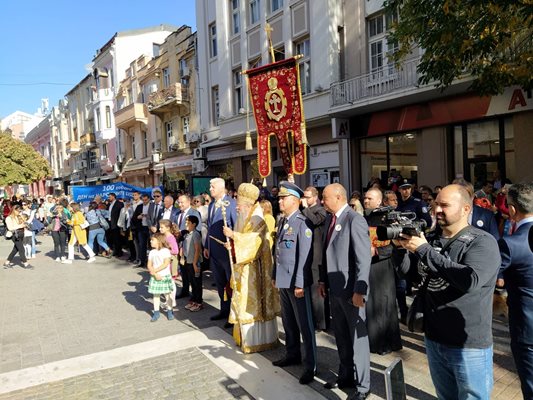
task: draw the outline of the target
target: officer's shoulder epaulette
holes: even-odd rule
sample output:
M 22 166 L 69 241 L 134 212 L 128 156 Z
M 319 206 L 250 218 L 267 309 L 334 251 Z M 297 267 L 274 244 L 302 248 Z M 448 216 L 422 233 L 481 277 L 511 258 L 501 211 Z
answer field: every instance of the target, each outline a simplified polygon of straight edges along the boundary
M 417 202 L 421 202 L 421 199 L 413 197 L 414 201 Z
M 300 212 L 300 213 L 297 214 L 295 218 L 298 219 L 305 221 L 308 218 Z

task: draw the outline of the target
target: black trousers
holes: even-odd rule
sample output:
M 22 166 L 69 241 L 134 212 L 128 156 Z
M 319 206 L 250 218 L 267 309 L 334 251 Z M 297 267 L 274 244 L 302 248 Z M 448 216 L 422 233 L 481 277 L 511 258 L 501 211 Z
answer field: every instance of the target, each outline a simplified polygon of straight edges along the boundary
M 305 289 L 304 297 L 300 298 L 296 298 L 294 294 L 294 289 L 280 289 L 281 313 L 286 339 L 286 350 L 288 358 L 301 359 L 300 340 L 300 334 L 303 340 L 304 350 L 303 364 L 306 370 L 316 372 L 316 345 L 311 294 L 311 287 Z
M 229 282 L 231 275 L 231 268 L 228 255 L 216 255 L 210 254 L 210 267 L 214 277 L 217 289 L 218 294 L 220 299 L 220 313 L 224 315 L 229 315 L 230 310 L 231 296 L 230 292 L 227 294 L 227 298 L 225 301 L 225 289 Z
M 123 238 L 121 235 L 120 228 L 116 227 L 118 228 L 111 228 L 108 230 L 109 234 L 109 241 L 110 239 L 109 245 L 113 250 L 113 255 L 119 257 L 121 257 L 123 254 L 122 248 Z
M 21 236 L 21 238 L 13 240 L 14 245 L 12 250 L 7 259 L 11 263 L 13 259 L 17 253 L 18 252 L 22 262 L 25 263 L 27 262 L 27 259 L 25 255 L 25 251 L 23 245 L 23 239 Z
M 144 226 L 135 231 L 137 237 L 139 253 L 137 256 L 142 266 L 147 267 L 147 255 L 148 241 L 150 237 L 149 231 L 148 227 Z
M 184 268 L 189 282 L 191 283 L 192 289 L 191 301 L 201 304 L 203 302 L 202 293 L 202 275 L 200 271 L 199 277 L 195 277 L 195 273 L 194 268 L 192 264 L 185 264 Z M 183 281 L 183 274 L 182 279 Z M 181 289 L 184 290 L 186 289 Z
M 65 251 L 67 240 L 67 235 L 66 231 L 53 231 L 51 232 L 54 244 L 54 250 L 55 258 L 65 257 Z
M 516 341 L 511 338 L 511 348 L 517 370 L 521 383 L 521 388 L 524 399 L 533 399 L 533 345 Z
M 193 279 L 191 278 L 189 272 L 186 265 L 190 265 L 192 269 L 192 264 L 187 264 L 179 267 L 181 275 L 182 281 L 182 289 L 179 295 L 179 296 L 183 297 L 189 295 L 190 293 L 190 287 L 192 284 Z M 193 277 L 194 279 L 194 270 L 193 272 Z

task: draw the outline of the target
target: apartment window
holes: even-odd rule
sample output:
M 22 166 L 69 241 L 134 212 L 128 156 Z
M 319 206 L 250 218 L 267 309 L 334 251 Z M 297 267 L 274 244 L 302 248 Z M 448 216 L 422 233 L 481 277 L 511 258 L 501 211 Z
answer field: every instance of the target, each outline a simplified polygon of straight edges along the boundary
M 241 68 L 237 68 L 239 69 L 233 70 L 233 74 L 234 106 L 234 115 L 238 114 L 241 108 L 243 108 L 243 98 L 242 77 L 240 69 Z
M 89 169 L 93 169 L 97 167 L 98 164 L 97 155 L 95 151 L 89 151 Z
M 101 129 L 101 118 L 100 109 L 98 108 L 96 108 L 96 131 L 100 131 Z
M 102 151 L 101 158 L 104 159 L 108 158 L 108 152 L 107 143 L 103 143 L 105 144 L 102 144 Z
M 163 77 L 163 87 L 166 88 L 170 86 L 170 74 L 168 66 L 167 68 L 162 69 Z
M 172 121 L 165 123 L 166 136 L 167 140 L 167 145 L 168 151 L 172 151 L 173 133 L 173 126 Z
M 146 98 L 145 95 L 145 91 L 146 89 L 144 85 L 142 85 L 140 89 L 140 99 L 141 103 L 145 103 Z
M 106 106 L 105 108 L 106 124 L 106 128 L 111 128 L 111 110 L 110 106 Z
M 187 137 L 189 133 L 190 129 L 190 126 L 189 117 L 182 117 L 182 122 L 184 141 L 188 142 L 187 141 Z
M 143 149 L 143 157 L 147 157 L 148 155 L 148 140 L 147 133 L 146 131 L 142 131 Z
M 136 150 L 135 135 L 132 135 L 131 138 L 131 157 L 135 160 L 137 158 L 136 155 Z
M 275 61 L 280 61 L 285 59 L 285 48 L 286 47 L 282 46 L 281 47 L 274 49 L 274 53 Z
M 388 55 L 398 50 L 398 46 L 396 42 L 389 42 L 387 39 L 387 33 L 392 27 L 393 23 L 397 22 L 398 18 L 397 13 L 393 13 L 391 14 L 382 14 L 368 19 L 367 24 L 368 29 L 369 55 L 369 67 L 375 78 L 379 78 L 383 76 L 392 74 L 396 72 L 394 64 Z
M 220 111 L 219 96 L 219 90 L 218 86 L 216 86 L 212 88 L 212 113 L 213 125 L 218 126 L 219 124 Z
M 209 34 L 210 52 L 210 56 L 211 58 L 216 57 L 218 53 L 217 50 L 217 38 L 216 23 L 212 23 L 209 27 Z
M 237 35 L 240 31 L 240 4 L 239 0 L 230 0 L 231 4 L 232 14 L 232 33 Z
M 273 12 L 283 7 L 283 0 L 271 0 L 271 12 Z
M 127 95 L 128 97 L 127 101 L 127 105 L 134 103 L 134 98 L 133 91 L 130 87 L 127 91 Z
M 250 16 L 250 24 L 252 25 L 258 22 L 259 22 L 260 16 L 260 0 L 250 0 L 249 4 Z
M 304 57 L 300 59 L 299 65 L 299 69 L 301 89 L 302 94 L 307 94 L 311 92 L 311 69 L 310 46 L 310 42 L 309 38 L 308 38 L 296 43 L 296 54 L 300 54 Z

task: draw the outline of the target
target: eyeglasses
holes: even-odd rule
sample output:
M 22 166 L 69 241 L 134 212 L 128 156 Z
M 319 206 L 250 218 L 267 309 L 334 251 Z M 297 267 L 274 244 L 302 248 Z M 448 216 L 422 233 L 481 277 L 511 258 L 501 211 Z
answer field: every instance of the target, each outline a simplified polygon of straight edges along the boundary
M 160 195 L 154 195 L 153 197 L 155 198 L 156 197 L 163 197 Z

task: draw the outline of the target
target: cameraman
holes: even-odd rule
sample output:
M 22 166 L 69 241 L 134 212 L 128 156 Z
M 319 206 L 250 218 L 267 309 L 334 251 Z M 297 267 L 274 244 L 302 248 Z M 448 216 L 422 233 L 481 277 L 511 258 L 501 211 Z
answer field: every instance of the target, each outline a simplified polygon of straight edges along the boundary
M 423 300 L 424 308 L 424 324 L 426 349 L 431 376 L 439 399 L 489 399 L 492 391 L 493 379 L 492 297 L 500 262 L 500 256 L 496 241 L 491 235 L 468 224 L 468 217 L 472 209 L 472 199 L 468 191 L 462 186 L 453 184 L 446 187 L 439 193 L 435 202 L 435 211 L 438 225 L 443 229 L 441 234 L 436 233 L 427 241 L 422 233 L 419 237 L 402 234 L 399 243 L 402 247 L 415 254 L 420 261 L 422 272 L 429 281 Z
M 369 278 L 369 291 L 366 308 L 367 312 L 367 326 L 369 338 L 370 352 L 382 355 L 402 349 L 396 302 L 396 296 L 395 269 L 391 257 L 393 247 L 389 240 L 385 241 L 377 240 L 376 227 L 382 224 L 387 215 L 389 208 L 380 208 L 383 196 L 382 191 L 376 188 L 371 188 L 364 195 L 364 214 L 369 227 L 372 257 Z

